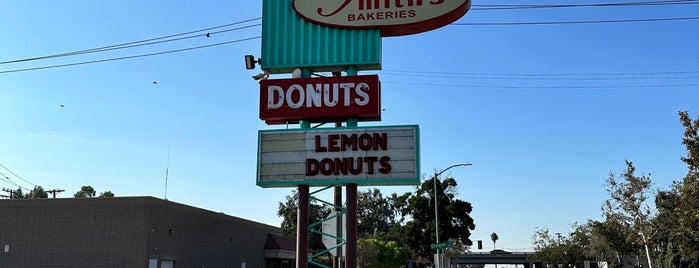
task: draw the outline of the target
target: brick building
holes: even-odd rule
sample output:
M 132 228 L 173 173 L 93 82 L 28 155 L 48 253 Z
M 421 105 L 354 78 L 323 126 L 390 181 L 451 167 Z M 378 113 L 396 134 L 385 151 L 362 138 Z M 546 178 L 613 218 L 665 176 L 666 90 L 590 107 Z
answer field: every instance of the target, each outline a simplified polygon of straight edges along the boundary
M 245 268 L 285 268 L 294 266 L 295 239 L 282 235 L 279 228 L 223 214 L 151 197 L 118 197 L 106 198 L 13 199 L 0 200 L 0 267 L 64 267 L 77 268 L 81 267 L 196 268 L 224 267 Z

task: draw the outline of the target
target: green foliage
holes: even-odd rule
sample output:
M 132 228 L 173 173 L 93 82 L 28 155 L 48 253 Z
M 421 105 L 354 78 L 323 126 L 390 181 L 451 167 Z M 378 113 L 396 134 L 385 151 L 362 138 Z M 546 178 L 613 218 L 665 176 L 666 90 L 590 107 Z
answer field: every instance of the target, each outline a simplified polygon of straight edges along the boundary
M 87 186 L 82 186 L 80 190 L 74 194 L 75 199 L 76 198 L 91 198 L 95 197 L 97 193 L 93 187 L 89 185 L 85 185 Z M 113 197 L 116 195 L 110 191 L 106 191 L 101 193 L 96 197 Z
M 377 188 L 358 193 L 358 238 L 367 241 L 378 241 L 384 243 L 378 246 L 373 242 L 365 246 L 369 248 L 395 247 L 408 253 L 420 263 L 430 263 L 432 254 L 429 245 L 436 242 L 435 235 L 433 180 L 427 180 L 413 193 L 409 193 L 399 196 L 395 193 L 387 197 L 383 196 Z M 454 179 L 450 178 L 438 183 L 440 235 L 440 241 L 453 240 L 462 253 L 466 246 L 473 245 L 469 238 L 472 231 L 475 227 L 474 222 L 470 215 L 472 208 L 470 203 L 454 198 L 457 184 Z M 287 196 L 285 202 L 280 202 L 277 214 L 283 218 L 281 227 L 284 232 L 291 235 L 296 234 L 297 194 L 294 190 L 291 195 Z M 310 223 L 317 222 L 330 214 L 331 208 L 311 200 L 310 209 Z M 309 244 L 310 250 L 317 252 L 324 249 L 320 235 L 311 233 Z M 360 252 L 360 254 L 369 254 L 369 252 Z M 402 264 L 406 263 L 401 256 Z
M 547 229 L 538 230 L 533 237 L 537 256 L 552 263 L 575 263 L 571 259 L 560 255 L 561 251 L 570 254 L 572 249 L 583 249 L 582 255 L 591 260 L 606 260 L 611 267 L 620 267 L 627 264 L 624 259 L 644 253 L 649 263 L 661 268 L 690 268 L 699 267 L 699 118 L 692 120 L 687 111 L 679 111 L 681 124 L 685 129 L 682 144 L 686 146 L 687 155 L 680 158 L 688 166 L 688 174 L 680 181 L 674 181 L 669 190 L 658 190 L 654 198 L 650 189 L 651 183 L 650 175 L 635 176 L 635 167 L 632 162 L 626 160 L 626 169 L 618 178 L 611 172 L 607 181 L 609 198 L 602 206 L 605 222 L 590 221 L 585 225 L 579 227 L 568 236 L 563 236 L 557 241 L 551 237 Z M 575 248 L 570 248 L 568 244 L 574 244 Z M 654 199 L 654 203 L 649 202 Z
M 403 242 L 411 251 L 412 257 L 421 260 L 429 260 L 433 256 L 429 245 L 436 242 L 435 231 L 434 206 L 434 183 L 433 178 L 422 183 L 415 193 L 408 193 L 396 198 L 396 208 L 401 210 L 401 218 L 404 222 L 403 233 Z M 440 241 L 454 240 L 466 246 L 471 246 L 470 234 L 475 228 L 474 220 L 470 216 L 472 209 L 471 203 L 455 199 L 457 182 L 452 178 L 448 178 L 441 182 L 437 179 L 437 190 L 439 218 Z
M 24 194 L 23 193 L 22 188 L 18 188 L 18 189 L 12 192 L 12 196 L 10 197 L 13 199 L 17 199 L 26 198 L 28 197 Z
M 634 232 L 630 225 L 612 218 L 608 218 L 604 222 L 590 221 L 591 231 L 591 244 L 590 246 L 594 253 L 595 259 L 602 259 L 608 261 L 612 267 L 620 267 L 624 265 L 624 261 L 627 256 L 636 255 L 638 252 L 636 243 L 638 234 Z
M 82 186 L 80 190 L 74 194 L 74 197 L 77 198 L 91 198 L 95 196 L 97 194 L 96 193 L 93 187 L 88 185 L 86 186 Z
M 371 238 L 369 239 L 360 239 L 358 242 L 358 267 L 365 268 L 399 268 L 407 262 L 408 258 L 408 250 L 394 241 L 384 241 Z
M 492 241 L 494 245 L 493 250 L 497 249 L 496 248 L 496 242 L 499 238 L 497 234 L 497 233 L 494 232 L 490 234 L 491 241 Z
M 280 202 L 277 215 L 283 218 L 281 229 L 288 235 L 296 236 L 298 208 L 298 193 L 295 189 L 291 195 L 287 196 L 284 203 Z M 324 206 L 318 202 L 310 199 L 309 210 L 309 223 L 315 223 L 327 217 L 331 212 L 331 208 Z M 325 247 L 322 242 L 322 238 L 320 234 L 310 232 L 309 235 L 309 247 L 311 252 L 315 253 L 325 249 Z
M 655 200 L 655 204 L 658 210 L 658 214 L 652 223 L 660 227 L 657 236 L 654 241 L 658 250 L 658 262 L 661 267 L 699 267 L 699 137 L 698 133 L 699 127 L 699 118 L 692 121 L 687 111 L 680 111 L 679 114 L 681 123 L 685 129 L 682 142 L 686 147 L 687 155 L 680 159 L 687 165 L 688 173 L 681 181 L 675 181 L 670 189 L 658 191 Z
M 26 196 L 26 198 L 48 198 L 48 195 L 41 186 L 35 186 Z
M 685 129 L 684 136 L 682 140 L 682 144 L 686 145 L 687 153 L 687 157 L 681 157 L 681 160 L 686 163 L 689 169 L 689 173 L 696 175 L 699 171 L 699 117 L 693 121 L 691 119 L 687 111 L 680 111 L 679 114 L 681 123 Z
M 358 210 L 357 214 L 358 222 L 358 235 L 360 238 L 367 237 L 384 236 L 389 233 L 391 228 L 397 224 L 396 214 L 393 206 L 395 194 L 392 197 L 386 198 L 382 195 L 379 189 L 374 188 L 363 192 L 358 192 Z
M 685 128 L 685 135 L 682 142 L 686 147 L 688 156 L 680 158 L 687 164 L 688 169 L 688 173 L 678 187 L 679 197 L 677 216 L 678 225 L 676 231 L 678 235 L 676 241 L 678 252 L 681 256 L 682 263 L 686 264 L 689 267 L 699 267 L 699 133 L 699 117 L 692 122 L 687 111 L 680 112 L 680 117 L 682 124 Z
M 608 221 L 617 221 L 622 224 L 629 226 L 633 229 L 634 236 L 632 241 L 637 247 L 638 251 L 644 251 L 650 268 L 652 268 L 653 263 L 651 253 L 651 240 L 657 232 L 657 228 L 652 224 L 653 212 L 647 201 L 651 191 L 650 187 L 651 183 L 651 177 L 644 175 L 639 177 L 634 174 L 636 169 L 631 161 L 625 160 L 627 168 L 617 181 L 611 171 L 607 181 L 609 197 L 605 202 L 602 208 L 604 214 Z
M 699 127 L 699 118 L 692 121 L 687 111 L 679 112 L 681 122 L 685 130 L 682 142 L 686 147 L 687 156 L 680 159 L 688 166 L 688 172 L 682 181 L 674 182 L 670 190 L 658 192 L 655 202 L 659 215 L 654 219 L 654 223 L 662 228 L 654 242 L 660 250 L 658 256 L 661 267 L 699 267 L 699 137 L 698 133 Z
M 98 197 L 113 197 L 115 196 L 114 193 L 113 193 L 110 191 L 107 191 L 100 193 Z
M 603 223 L 590 221 L 586 224 L 582 225 L 574 224 L 573 229 L 569 234 L 564 234 L 558 233 L 552 234 L 547 228 L 537 229 L 532 238 L 535 251 L 535 258 L 547 261 L 551 266 L 558 264 L 564 267 L 584 267 L 584 260 L 590 260 L 607 259 L 609 250 L 605 245 L 607 241 L 600 243 L 600 239 L 605 239 L 595 229 L 603 226 Z M 611 267 L 622 267 L 614 263 L 610 263 Z

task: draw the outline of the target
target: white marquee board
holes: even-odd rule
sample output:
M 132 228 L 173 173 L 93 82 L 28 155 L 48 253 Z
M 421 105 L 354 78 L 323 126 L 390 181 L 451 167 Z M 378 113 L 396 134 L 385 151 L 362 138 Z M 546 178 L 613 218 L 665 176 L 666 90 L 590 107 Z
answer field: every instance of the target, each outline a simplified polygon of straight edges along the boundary
M 354 184 L 361 185 L 419 185 L 419 129 L 417 125 L 401 126 L 359 127 L 285 130 L 260 130 L 258 136 L 258 152 L 257 185 L 263 187 L 291 187 L 299 185 L 307 185 L 320 186 Z

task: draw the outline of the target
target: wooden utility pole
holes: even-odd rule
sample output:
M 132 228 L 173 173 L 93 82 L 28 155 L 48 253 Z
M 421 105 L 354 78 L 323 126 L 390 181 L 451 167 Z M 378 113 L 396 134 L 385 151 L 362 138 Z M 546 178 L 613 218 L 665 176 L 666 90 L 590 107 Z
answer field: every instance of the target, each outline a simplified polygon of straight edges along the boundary
M 44 192 L 52 194 L 53 198 L 56 198 L 56 193 L 64 192 L 66 190 L 58 189 L 54 189 L 52 190 L 48 190 Z
M 0 195 L 0 197 L 5 198 L 13 199 L 14 197 L 14 192 L 15 194 L 14 190 L 9 189 L 5 188 L 4 188 L 1 190 L 10 194 L 8 195 Z

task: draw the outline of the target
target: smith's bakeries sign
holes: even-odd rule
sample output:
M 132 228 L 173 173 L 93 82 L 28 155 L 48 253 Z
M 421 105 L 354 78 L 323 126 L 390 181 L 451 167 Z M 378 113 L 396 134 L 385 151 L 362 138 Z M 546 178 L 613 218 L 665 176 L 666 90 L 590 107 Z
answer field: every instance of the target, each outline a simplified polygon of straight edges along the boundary
M 259 132 L 257 184 L 262 187 L 278 187 L 303 184 L 314 185 L 356 184 L 361 185 L 414 185 L 419 183 L 419 171 L 418 128 L 415 124 L 407 126 L 369 127 L 289 130 L 268 130 Z
M 269 79 L 260 81 L 260 119 L 264 120 L 269 124 L 281 124 L 296 123 L 302 120 L 322 122 L 352 118 L 362 121 L 377 121 L 381 119 L 380 83 L 377 75 L 365 75 L 361 76 L 352 76 L 282 79 Z
M 321 0 L 293 0 L 293 6 L 299 16 L 314 23 L 338 28 L 381 29 L 382 36 L 393 36 L 413 34 L 432 30 L 452 23 L 467 13 L 471 4 L 471 0 Z

